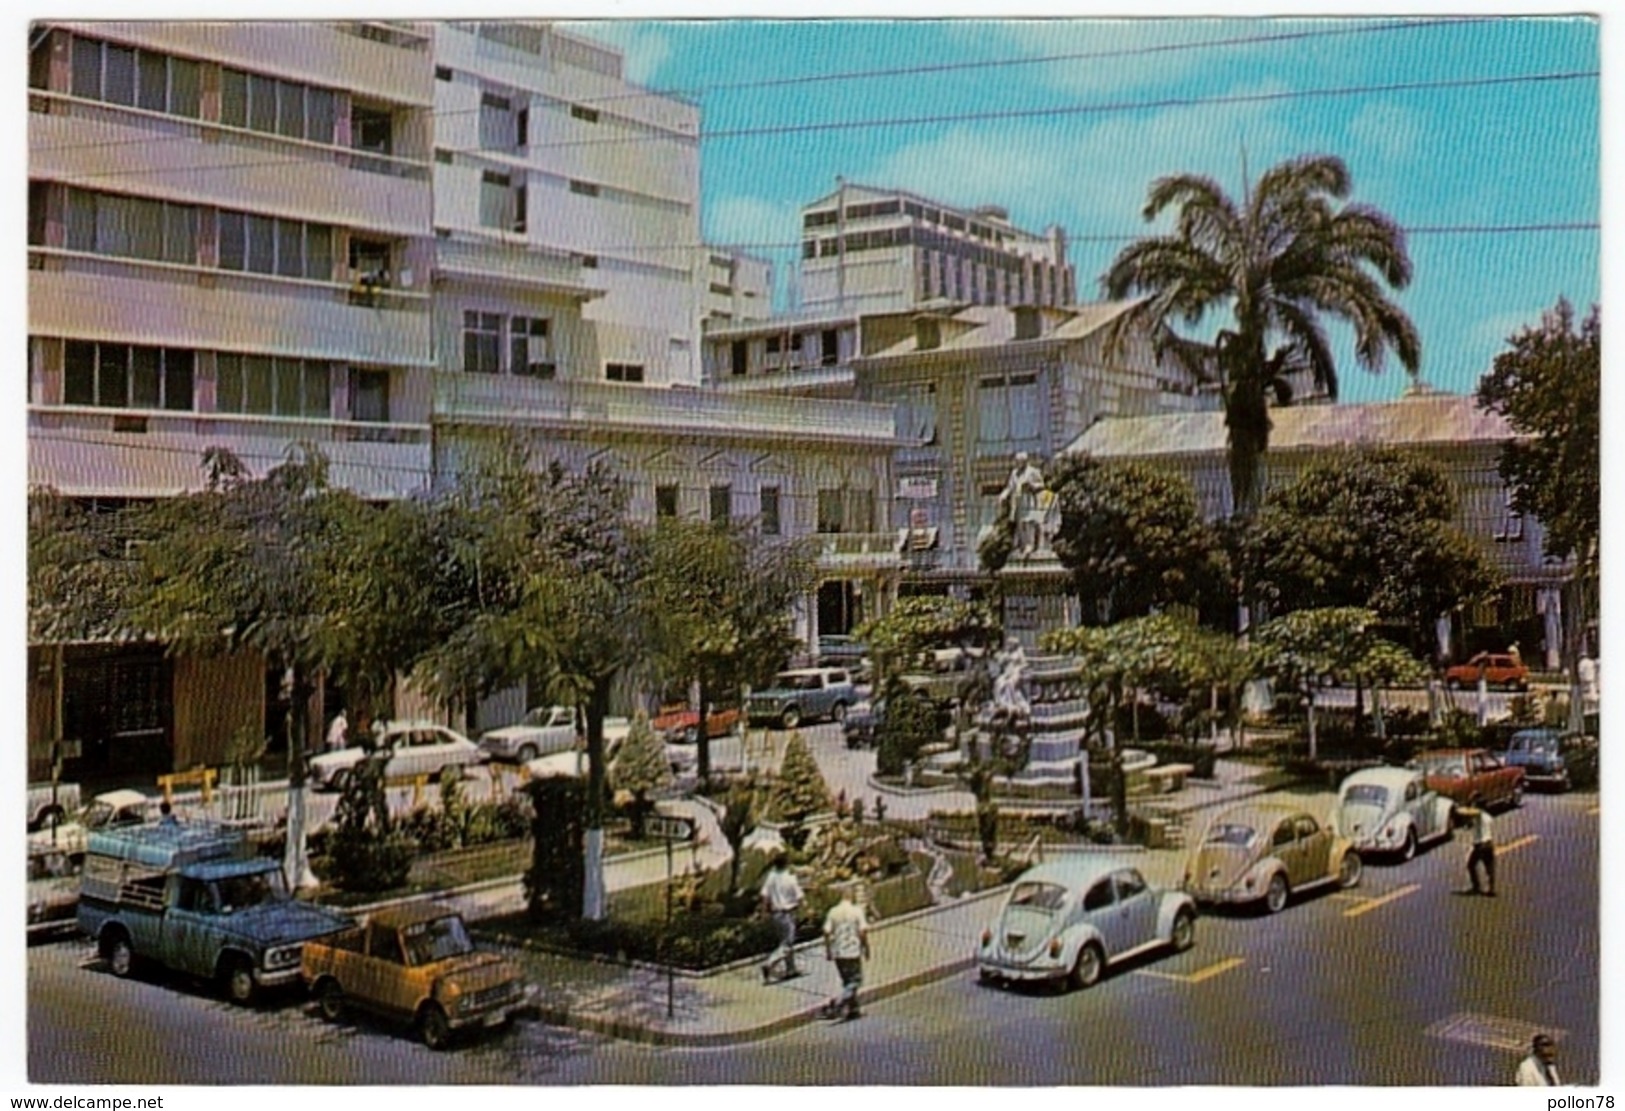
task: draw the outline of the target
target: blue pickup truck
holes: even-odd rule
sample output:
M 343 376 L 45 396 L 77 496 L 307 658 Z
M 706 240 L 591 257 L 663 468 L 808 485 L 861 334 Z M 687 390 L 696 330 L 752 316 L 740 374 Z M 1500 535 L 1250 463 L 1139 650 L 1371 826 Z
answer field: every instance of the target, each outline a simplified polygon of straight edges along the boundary
M 150 824 L 89 834 L 77 914 L 79 928 L 97 942 L 98 951 L 115 976 L 128 977 L 141 959 L 216 982 L 227 999 L 246 1006 L 262 989 L 299 980 L 303 943 L 350 927 L 350 920 L 333 910 L 291 899 L 278 861 L 252 855 L 242 832 L 211 825 Z

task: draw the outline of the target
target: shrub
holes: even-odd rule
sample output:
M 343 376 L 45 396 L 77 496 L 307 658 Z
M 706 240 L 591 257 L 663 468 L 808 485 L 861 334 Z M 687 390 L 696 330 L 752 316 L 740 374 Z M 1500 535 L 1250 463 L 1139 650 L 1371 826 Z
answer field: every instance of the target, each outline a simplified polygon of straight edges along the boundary
M 799 827 L 809 816 L 829 810 L 832 804 L 829 790 L 816 761 L 800 732 L 793 732 L 789 739 L 779 773 L 773 782 L 769 803 L 769 812 L 787 825 L 786 840 L 796 846 L 799 842 Z
M 898 683 L 887 696 L 884 713 L 876 728 L 877 757 L 876 768 L 878 775 L 901 776 L 908 765 L 918 759 L 920 751 L 927 745 L 936 743 L 942 736 L 936 707 L 929 700 L 909 693 Z
M 378 892 L 405 885 L 417 847 L 411 836 L 395 827 L 388 808 L 384 785 L 385 758 L 373 752 L 357 763 L 347 777 L 339 803 L 336 824 L 324 842 L 329 880 L 343 890 L 355 892 Z

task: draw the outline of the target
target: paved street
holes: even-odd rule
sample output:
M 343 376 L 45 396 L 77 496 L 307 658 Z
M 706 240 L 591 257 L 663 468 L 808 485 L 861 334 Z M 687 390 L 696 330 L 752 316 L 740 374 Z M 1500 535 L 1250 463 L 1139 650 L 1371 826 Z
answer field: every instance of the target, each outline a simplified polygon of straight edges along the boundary
M 1465 847 L 1458 839 L 1400 867 L 1371 866 L 1358 890 L 1306 896 L 1278 917 L 1204 916 L 1195 950 L 1117 972 L 1091 991 L 1067 995 L 983 988 L 968 973 L 871 1005 L 860 1024 L 804 1026 L 767 1041 L 716 1049 L 659 1049 L 530 1022 L 453 1054 L 437 1055 L 385 1027 L 324 1025 L 295 994 L 260 1010 L 237 1011 L 195 986 L 164 976 L 117 982 L 95 961 L 88 941 L 66 942 L 29 949 L 29 1075 L 33 1082 L 469 1083 L 476 1084 L 678 1083 L 1247 1085 L 1304 1084 L 1482 1085 L 1506 1083 L 1519 1054 L 1510 1048 L 1534 1027 L 1558 1031 L 1568 1078 L 1593 1084 L 1598 1074 L 1598 815 L 1595 795 L 1534 796 L 1499 823 L 1504 893 L 1496 900 L 1457 896 Z M 1172 855 L 1156 854 L 1165 875 Z

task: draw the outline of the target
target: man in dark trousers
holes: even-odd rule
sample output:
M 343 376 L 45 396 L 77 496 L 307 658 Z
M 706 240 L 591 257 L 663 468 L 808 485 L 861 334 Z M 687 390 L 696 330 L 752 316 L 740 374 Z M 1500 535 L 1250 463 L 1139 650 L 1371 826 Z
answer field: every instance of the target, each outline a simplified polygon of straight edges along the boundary
M 1495 854 L 1493 822 L 1487 810 L 1480 806 L 1463 808 L 1459 813 L 1467 819 L 1471 846 L 1467 861 L 1467 868 L 1471 894 L 1481 894 L 1492 897 L 1496 896 L 1495 885 Z M 1484 873 L 1484 887 L 1480 887 L 1479 872 L 1481 866 Z

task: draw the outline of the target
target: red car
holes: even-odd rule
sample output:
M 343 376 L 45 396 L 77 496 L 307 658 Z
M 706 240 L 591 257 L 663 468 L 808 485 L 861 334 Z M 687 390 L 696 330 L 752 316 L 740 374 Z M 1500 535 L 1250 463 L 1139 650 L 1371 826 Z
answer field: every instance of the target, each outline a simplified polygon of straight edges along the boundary
M 1524 789 L 1525 772 L 1523 768 L 1506 764 L 1500 755 L 1484 749 L 1441 749 L 1422 753 L 1411 762 L 1424 771 L 1426 787 L 1460 805 L 1490 808 L 1514 808 L 1521 805 Z
M 1528 670 L 1517 657 L 1506 654 L 1480 653 L 1466 662 L 1452 666 L 1445 671 L 1445 682 L 1448 687 L 1456 688 L 1477 686 L 1481 672 L 1487 685 L 1491 687 L 1501 686 L 1509 689 L 1522 690 L 1527 688 Z
M 679 707 L 664 709 L 650 721 L 657 735 L 667 740 L 685 743 L 697 743 L 699 714 L 696 709 Z M 713 708 L 707 715 L 706 730 L 708 738 L 715 739 L 736 732 L 742 724 L 742 714 L 738 708 Z

